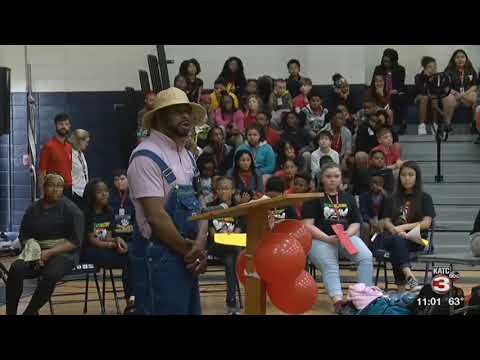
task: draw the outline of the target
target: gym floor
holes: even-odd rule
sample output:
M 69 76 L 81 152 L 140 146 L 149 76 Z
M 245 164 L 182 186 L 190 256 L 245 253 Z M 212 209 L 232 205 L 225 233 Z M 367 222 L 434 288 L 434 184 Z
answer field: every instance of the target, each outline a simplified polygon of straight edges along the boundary
M 202 308 L 204 315 L 224 315 L 226 311 L 225 302 L 226 286 L 223 276 L 223 269 L 220 267 L 211 267 L 206 275 L 202 276 L 200 284 Z M 64 296 L 56 296 L 59 295 L 73 293 L 83 293 L 85 288 L 85 280 L 80 280 L 59 284 L 56 288 L 53 299 L 52 298 L 55 315 L 83 315 L 84 295 Z M 322 282 L 318 282 L 318 299 L 313 309 L 303 315 L 334 315 L 332 307 Z M 94 283 L 91 279 L 89 289 L 89 298 L 87 315 L 100 315 L 100 307 Z M 111 286 L 110 279 L 106 280 L 106 313 L 109 315 L 116 315 L 116 309 Z M 120 277 L 120 271 L 113 271 L 116 279 L 115 283 L 120 299 L 120 308 L 123 313 L 125 305 Z M 285 315 L 270 303 L 267 295 L 267 315 Z M 22 297 L 19 306 L 18 313 L 21 314 L 26 307 L 30 299 L 29 294 Z M 341 271 L 342 278 L 355 278 L 355 272 L 351 270 L 345 269 Z M 471 289 L 475 284 L 462 283 L 458 285 L 464 290 L 466 296 L 470 293 Z M 40 315 L 50 315 L 50 309 L 47 303 L 40 311 Z M 478 278 L 480 275 L 480 271 L 469 271 L 468 278 Z M 3 258 L 2 263 L 8 268 L 14 259 L 12 258 Z M 0 306 L 0 315 L 5 315 L 5 305 Z M 350 284 L 344 283 L 343 285 L 345 295 Z M 416 272 L 417 278 L 422 278 L 422 272 Z M 384 284 L 379 282 L 379 287 L 383 288 Z M 100 286 L 102 286 L 101 275 L 99 279 Z M 242 287 L 242 294 L 244 297 L 244 290 Z M 392 276 L 390 271 L 388 277 Z

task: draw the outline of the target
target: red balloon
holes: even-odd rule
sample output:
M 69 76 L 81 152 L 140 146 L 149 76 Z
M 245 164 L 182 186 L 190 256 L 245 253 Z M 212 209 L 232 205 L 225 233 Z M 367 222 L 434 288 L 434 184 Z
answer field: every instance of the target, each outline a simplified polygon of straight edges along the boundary
M 272 233 L 268 232 L 265 236 L 257 249 L 254 260 L 256 270 L 262 280 L 266 282 L 282 281 L 295 279 L 305 268 L 306 262 L 306 255 L 301 245 L 298 241 L 288 234 L 280 233 Z
M 245 249 L 240 252 L 237 260 L 236 269 L 237 275 L 239 280 L 242 285 L 245 285 L 245 272 L 247 260 L 246 257 L 246 249 Z
M 304 271 L 293 281 L 286 282 L 281 280 L 271 284 L 267 284 L 267 292 L 273 304 L 280 310 L 288 314 L 295 315 L 304 313 L 312 309 L 317 300 L 318 292 L 316 281 L 313 278 L 308 272 Z
M 312 237 L 311 233 L 307 227 L 299 220 L 288 219 L 276 224 L 272 230 L 273 233 L 286 233 L 292 235 L 295 239 L 299 241 L 303 248 L 306 254 L 308 255 L 311 249 L 312 243 Z

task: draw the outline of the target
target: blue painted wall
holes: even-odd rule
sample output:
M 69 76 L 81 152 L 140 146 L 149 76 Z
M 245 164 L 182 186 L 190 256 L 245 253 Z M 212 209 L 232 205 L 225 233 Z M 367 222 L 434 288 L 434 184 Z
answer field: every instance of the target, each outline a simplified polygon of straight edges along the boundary
M 126 104 L 127 100 L 124 92 L 70 92 L 68 93 L 41 93 L 35 94 L 38 111 L 38 140 L 37 153 L 40 154 L 41 147 L 54 133 L 54 124 L 53 120 L 56 114 L 63 112 L 70 114 L 73 124 L 73 128 L 82 128 L 88 130 L 91 135 L 90 145 L 86 153 L 90 173 L 92 177 L 99 176 L 110 181 L 112 170 L 117 167 L 126 167 L 128 163 L 128 157 L 133 145 L 135 137 L 136 117 L 134 113 L 129 113 L 125 107 L 117 107 L 116 104 Z M 14 231 L 17 231 L 24 212 L 30 203 L 31 180 L 29 171 L 24 168 L 22 162 L 22 155 L 27 153 L 26 93 L 13 93 L 12 97 L 13 137 L 13 165 Z M 2 135 L 0 139 L 0 230 L 5 230 L 8 225 L 8 204 L 7 199 L 8 185 L 8 135 Z M 135 102 L 135 111 L 142 107 L 142 95 L 137 92 Z

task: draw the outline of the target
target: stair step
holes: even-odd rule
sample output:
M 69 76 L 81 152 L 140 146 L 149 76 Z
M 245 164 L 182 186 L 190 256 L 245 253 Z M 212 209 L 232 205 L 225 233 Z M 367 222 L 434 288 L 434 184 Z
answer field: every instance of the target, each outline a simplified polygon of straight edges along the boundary
M 448 183 L 473 183 L 477 184 L 480 183 L 480 163 L 464 161 L 465 162 L 446 162 L 441 164 L 441 173 L 444 177 L 444 181 Z M 428 162 L 419 162 L 422 171 L 422 175 L 424 182 L 430 183 L 435 181 L 434 177 L 437 173 L 437 166 L 436 162 L 430 161 Z
M 444 183 L 437 184 L 433 183 L 426 183 L 424 187 L 425 191 L 431 195 L 435 204 L 438 205 L 460 205 L 464 206 L 473 205 L 480 209 L 480 182 L 476 184 L 472 184 Z
M 449 142 L 445 143 L 442 143 L 441 150 L 441 158 L 442 162 L 463 161 L 476 161 L 480 162 L 480 145 L 462 142 Z M 437 161 L 437 148 L 436 143 L 430 142 L 418 142 L 416 143 L 407 143 L 403 144 L 403 157 L 406 159 L 411 159 L 418 162 L 423 161 Z
M 474 221 L 479 209 L 477 206 L 464 206 L 442 205 L 435 206 L 436 216 L 435 223 L 441 228 L 446 228 L 449 230 L 466 231 L 470 231 L 473 227 Z

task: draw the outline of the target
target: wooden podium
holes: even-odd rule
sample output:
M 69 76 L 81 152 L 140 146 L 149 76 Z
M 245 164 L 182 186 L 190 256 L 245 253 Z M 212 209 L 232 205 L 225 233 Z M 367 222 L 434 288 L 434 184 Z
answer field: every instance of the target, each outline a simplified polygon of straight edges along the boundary
M 246 302 L 245 313 L 248 315 L 266 315 L 266 293 L 264 284 L 260 279 L 255 271 L 254 258 L 256 250 L 268 226 L 268 211 L 277 208 L 281 208 L 311 200 L 324 197 L 324 193 L 306 193 L 304 194 L 290 194 L 268 199 L 252 201 L 235 207 L 205 213 L 191 217 L 190 220 L 209 220 L 229 216 L 234 217 L 247 216 L 247 251 L 246 255 L 247 261 L 247 272 L 245 288 L 246 292 Z

